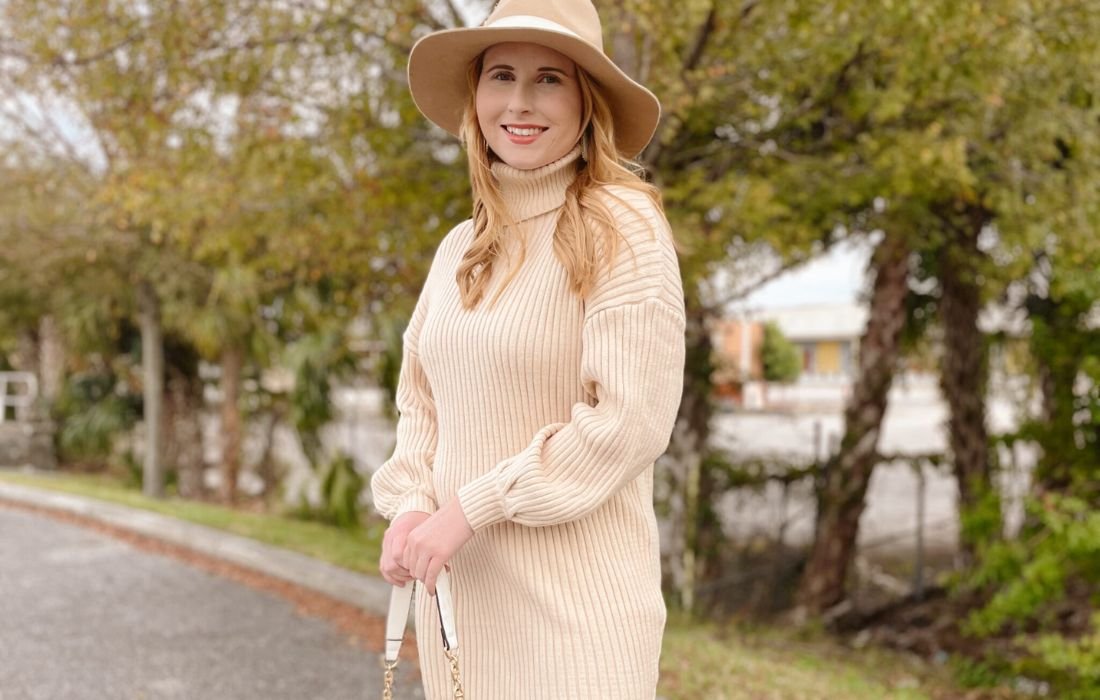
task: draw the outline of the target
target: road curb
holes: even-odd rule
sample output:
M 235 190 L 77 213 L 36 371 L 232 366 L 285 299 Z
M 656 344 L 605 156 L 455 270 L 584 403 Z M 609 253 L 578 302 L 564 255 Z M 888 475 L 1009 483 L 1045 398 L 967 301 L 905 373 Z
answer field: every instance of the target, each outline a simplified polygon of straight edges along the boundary
M 369 613 L 384 617 L 388 609 L 390 586 L 380 578 L 348 570 L 308 556 L 262 543 L 248 538 L 152 512 L 65 493 L 0 481 L 0 499 L 76 515 L 176 545 L 287 581 L 357 607 Z

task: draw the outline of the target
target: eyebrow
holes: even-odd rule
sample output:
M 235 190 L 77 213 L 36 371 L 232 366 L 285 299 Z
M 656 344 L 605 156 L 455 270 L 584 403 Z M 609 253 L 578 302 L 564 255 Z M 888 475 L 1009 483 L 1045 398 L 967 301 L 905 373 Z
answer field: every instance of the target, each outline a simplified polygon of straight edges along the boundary
M 562 69 L 550 66 L 544 66 L 539 68 L 538 68 L 536 72 L 554 72 L 559 73 L 569 78 L 569 74 Z M 515 70 L 513 66 L 502 64 L 498 64 L 484 70 L 486 72 L 498 69 Z

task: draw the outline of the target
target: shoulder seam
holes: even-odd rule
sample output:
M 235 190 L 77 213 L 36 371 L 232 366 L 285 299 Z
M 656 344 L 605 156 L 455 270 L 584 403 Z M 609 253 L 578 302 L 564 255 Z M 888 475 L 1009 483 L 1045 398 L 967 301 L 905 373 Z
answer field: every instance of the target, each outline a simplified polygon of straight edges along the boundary
M 655 306 L 669 313 L 686 322 L 686 314 L 683 309 L 675 306 L 663 299 L 652 297 L 631 301 L 618 303 L 601 308 L 589 314 L 586 314 L 585 323 L 598 316 L 606 312 L 618 310 L 624 310 L 643 305 L 650 305 Z

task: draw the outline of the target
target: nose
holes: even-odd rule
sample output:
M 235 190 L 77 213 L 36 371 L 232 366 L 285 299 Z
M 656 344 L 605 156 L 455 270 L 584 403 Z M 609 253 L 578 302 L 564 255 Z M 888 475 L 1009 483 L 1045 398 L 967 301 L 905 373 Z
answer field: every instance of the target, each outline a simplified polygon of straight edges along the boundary
M 509 96 L 508 105 L 509 111 L 515 113 L 531 112 L 532 98 L 532 87 L 517 80 Z

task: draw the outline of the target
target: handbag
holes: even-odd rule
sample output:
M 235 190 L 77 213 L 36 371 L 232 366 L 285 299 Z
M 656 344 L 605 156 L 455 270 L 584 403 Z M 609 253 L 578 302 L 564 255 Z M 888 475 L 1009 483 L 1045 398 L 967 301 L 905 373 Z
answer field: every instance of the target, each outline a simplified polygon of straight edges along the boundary
M 413 581 L 401 587 L 396 586 L 392 587 L 390 603 L 386 624 L 386 637 L 383 661 L 384 671 L 382 700 L 393 700 L 394 670 L 397 666 L 399 653 L 403 641 L 413 597 L 414 588 L 417 582 Z M 457 658 L 458 640 L 448 571 L 444 570 L 437 576 L 435 600 L 439 614 L 444 653 L 449 663 L 453 689 L 453 699 L 458 700 L 465 700 L 465 695 L 462 687 Z

